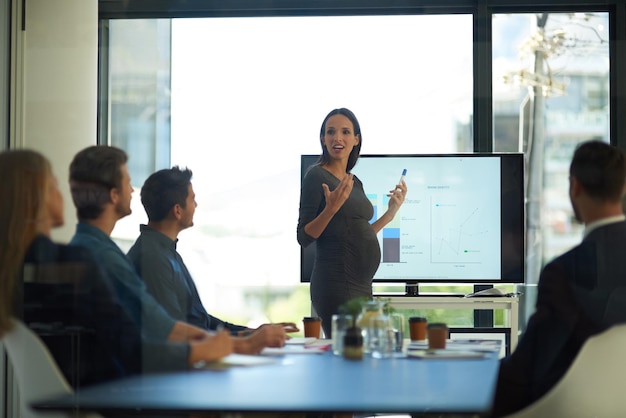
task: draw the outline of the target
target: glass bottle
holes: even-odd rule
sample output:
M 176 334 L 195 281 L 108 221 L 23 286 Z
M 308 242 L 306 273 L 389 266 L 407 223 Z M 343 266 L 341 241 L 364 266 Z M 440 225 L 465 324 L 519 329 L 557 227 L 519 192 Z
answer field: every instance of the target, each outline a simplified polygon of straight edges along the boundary
M 384 304 L 382 302 L 371 300 L 364 303 L 362 307 L 362 310 L 357 319 L 357 325 L 361 330 L 363 338 L 363 350 L 366 354 L 370 352 L 370 338 L 368 330 L 370 328 L 371 320 L 375 318 L 384 316 L 383 309 Z

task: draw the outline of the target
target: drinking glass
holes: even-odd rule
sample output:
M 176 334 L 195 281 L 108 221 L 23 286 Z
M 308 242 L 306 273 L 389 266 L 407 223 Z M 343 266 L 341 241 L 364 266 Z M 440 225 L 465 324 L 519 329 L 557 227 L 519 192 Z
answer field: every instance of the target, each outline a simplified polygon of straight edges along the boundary
M 393 344 L 393 334 L 389 317 L 386 315 L 380 315 L 370 319 L 368 331 L 369 350 L 373 358 L 383 358 L 388 357 L 391 355 Z
M 333 354 L 338 355 L 342 355 L 343 351 L 343 340 L 345 335 L 346 329 L 352 325 L 352 315 L 342 314 L 336 314 L 332 316 L 332 329 L 331 333 Z
M 403 315 L 398 313 L 394 313 L 390 315 L 390 325 L 392 332 L 392 351 L 397 352 L 403 352 L 404 335 L 405 321 Z

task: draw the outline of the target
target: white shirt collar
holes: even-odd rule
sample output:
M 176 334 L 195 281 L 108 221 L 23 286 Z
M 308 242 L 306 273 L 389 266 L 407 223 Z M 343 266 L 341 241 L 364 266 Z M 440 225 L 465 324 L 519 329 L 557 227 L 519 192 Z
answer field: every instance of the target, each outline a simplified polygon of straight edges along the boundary
M 618 215 L 597 220 L 586 225 L 585 228 L 583 237 L 586 238 L 591 232 L 599 227 L 618 222 L 626 220 L 626 216 L 622 214 L 623 215 Z

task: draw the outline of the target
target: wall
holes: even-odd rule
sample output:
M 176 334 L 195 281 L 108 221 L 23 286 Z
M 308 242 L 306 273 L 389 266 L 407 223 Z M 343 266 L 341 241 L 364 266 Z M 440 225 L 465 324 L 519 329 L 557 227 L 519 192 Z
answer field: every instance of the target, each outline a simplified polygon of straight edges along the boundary
M 53 232 L 53 240 L 68 241 L 73 234 L 76 220 L 67 182 L 69 161 L 77 151 L 96 142 L 98 24 L 98 0 L 0 0 L 0 150 L 6 149 L 7 144 L 12 148 L 30 148 L 38 150 L 50 159 L 61 186 L 65 201 L 65 226 Z M 19 417 L 14 383 L 4 387 L 4 382 L 12 382 L 12 376 L 5 363 L 4 351 L 0 349 L 0 417 Z M 21 19 L 25 10 L 25 20 Z
M 5 149 L 8 144 L 8 120 L 9 88 L 9 65 L 10 27 L 10 0 L 0 0 L 0 151 Z
M 12 82 L 13 87 L 11 104 L 15 114 L 10 141 L 12 147 L 36 149 L 48 157 L 59 180 L 65 201 L 65 226 L 53 231 L 53 240 L 67 242 L 71 237 L 75 228 L 76 219 L 68 185 L 68 167 L 72 157 L 79 150 L 87 146 L 96 144 L 97 120 L 98 4 L 97 0 L 26 0 L 25 5 L 25 31 L 19 27 L 13 28 L 15 78 Z M 22 2 L 14 0 L 14 21 L 21 22 L 21 16 L 15 20 L 15 13 L 20 14 Z
M 8 141 L 8 133 L 9 73 L 9 50 L 10 28 L 10 0 L 0 0 L 0 151 L 6 148 Z M 6 372 L 6 360 L 4 352 L 4 348 L 0 344 L 0 417 L 4 416 L 4 407 L 7 403 L 5 381 L 3 377 Z

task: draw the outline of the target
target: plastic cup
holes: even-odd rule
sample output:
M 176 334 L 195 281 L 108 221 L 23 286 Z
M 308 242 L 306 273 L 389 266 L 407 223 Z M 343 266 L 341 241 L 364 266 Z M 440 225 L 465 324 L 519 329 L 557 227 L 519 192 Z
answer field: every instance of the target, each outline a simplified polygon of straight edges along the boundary
M 422 317 L 409 317 L 409 322 L 410 340 L 415 341 L 426 340 L 427 332 L 427 326 L 428 322 L 426 318 Z
M 312 337 L 318 339 L 320 338 L 321 326 L 321 318 L 317 317 L 304 317 L 303 320 L 304 329 L 304 333 L 305 337 Z
M 447 325 L 444 323 L 432 323 L 428 325 L 427 329 L 428 337 L 428 346 L 430 350 L 439 349 L 445 349 L 446 345 L 446 341 L 449 334 Z

